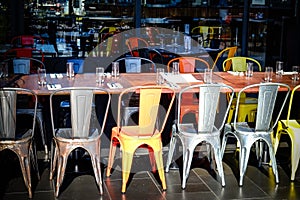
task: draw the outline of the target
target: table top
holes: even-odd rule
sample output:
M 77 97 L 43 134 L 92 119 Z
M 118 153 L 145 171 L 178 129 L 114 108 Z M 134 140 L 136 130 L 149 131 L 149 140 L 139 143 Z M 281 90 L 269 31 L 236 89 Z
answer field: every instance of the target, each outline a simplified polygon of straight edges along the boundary
M 119 78 L 107 77 L 105 78 L 105 82 L 101 84 L 96 83 L 96 77 L 95 73 L 86 73 L 82 74 L 77 74 L 72 78 L 68 78 L 64 73 L 62 78 L 58 78 L 53 74 L 47 74 L 47 81 L 49 85 L 45 86 L 40 86 L 36 83 L 38 78 L 37 74 L 25 75 L 20 78 L 16 80 L 16 84 L 20 87 L 30 89 L 34 91 L 39 95 L 47 95 L 51 94 L 51 90 L 55 90 L 56 86 L 61 87 L 80 87 L 84 86 L 89 87 L 101 87 L 107 89 L 110 93 L 114 94 L 118 94 L 125 88 L 141 85 L 152 85 L 156 84 L 156 73 L 121 73 Z M 249 77 L 236 75 L 231 74 L 227 72 L 214 72 L 213 77 L 213 82 L 219 83 L 223 83 L 230 86 L 234 88 L 235 92 L 239 91 L 244 87 L 248 85 L 264 82 L 264 72 L 254 72 L 253 77 Z M 173 88 L 178 91 L 182 88 L 195 84 L 199 84 L 203 83 L 203 73 L 193 73 L 191 78 L 185 82 L 178 82 L 174 84 L 165 83 L 166 87 L 167 86 L 175 87 Z M 288 84 L 292 88 L 293 88 L 300 83 L 300 81 L 295 81 L 291 79 L 291 75 L 276 76 L 274 72 L 272 82 L 278 82 Z M 109 87 L 109 83 L 119 83 L 122 88 L 116 87 L 115 88 Z

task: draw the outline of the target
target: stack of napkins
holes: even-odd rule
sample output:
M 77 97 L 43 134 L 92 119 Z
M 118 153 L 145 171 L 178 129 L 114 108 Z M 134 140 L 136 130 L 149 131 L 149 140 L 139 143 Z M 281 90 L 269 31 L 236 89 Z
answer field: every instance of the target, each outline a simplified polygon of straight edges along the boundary
M 55 74 L 50 74 L 50 78 L 63 78 L 63 75 L 61 74 L 53 73 Z
M 60 89 L 61 88 L 61 84 L 47 84 L 48 91 L 49 90 L 53 90 Z
M 124 87 L 119 83 L 107 83 L 107 86 L 111 89 L 120 89 Z

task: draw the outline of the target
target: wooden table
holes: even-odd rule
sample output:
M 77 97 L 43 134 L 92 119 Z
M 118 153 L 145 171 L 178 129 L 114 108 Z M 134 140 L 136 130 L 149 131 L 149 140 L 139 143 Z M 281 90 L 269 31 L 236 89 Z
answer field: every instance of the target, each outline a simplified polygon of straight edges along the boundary
M 107 83 L 112 82 L 117 82 L 121 84 L 123 88 L 127 88 L 132 86 L 145 85 L 151 85 L 156 84 L 156 73 L 121 73 L 119 78 L 116 79 L 111 77 L 110 78 L 106 77 L 104 84 L 100 85 L 96 83 L 96 78 L 95 73 L 86 73 L 84 74 L 77 74 L 72 78 L 67 78 L 64 73 L 62 78 L 50 78 L 50 75 L 48 74 L 47 80 L 49 84 L 61 84 L 61 87 L 72 87 L 89 86 L 93 87 L 97 86 L 106 88 L 110 93 L 115 94 L 119 93 L 124 89 L 120 88 L 114 89 L 110 89 L 107 85 Z M 233 87 L 236 93 L 244 87 L 248 85 L 264 82 L 264 72 L 255 72 L 253 77 L 239 76 L 233 75 L 227 72 L 214 72 L 213 77 L 213 82 L 222 83 L 226 84 Z M 48 90 L 47 86 L 39 86 L 37 83 L 37 78 L 38 78 L 36 74 L 29 75 L 23 75 L 20 79 L 16 80 L 16 84 L 20 87 L 30 89 L 34 91 L 39 95 L 48 95 L 53 91 Z M 278 82 L 288 84 L 292 88 L 293 88 L 300 83 L 300 81 L 294 81 L 291 79 L 291 75 L 284 75 L 280 77 L 273 74 L 273 82 Z M 175 90 L 180 90 L 180 88 L 183 88 L 192 84 L 203 83 L 203 73 L 193 73 L 193 76 L 201 82 L 197 82 L 177 83 L 180 87 Z

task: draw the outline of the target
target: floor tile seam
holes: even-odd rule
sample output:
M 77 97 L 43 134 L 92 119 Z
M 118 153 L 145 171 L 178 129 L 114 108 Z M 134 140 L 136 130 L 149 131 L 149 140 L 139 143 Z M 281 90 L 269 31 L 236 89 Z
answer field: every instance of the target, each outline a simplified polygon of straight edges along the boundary
M 191 170 L 203 183 L 209 190 L 217 199 L 220 199 L 218 196 L 208 184 L 202 179 L 200 175 L 195 172 L 194 169 L 191 169 Z
M 104 188 L 108 195 L 109 199 L 107 200 L 112 200 L 112 198 L 109 192 L 107 185 L 106 184 L 104 180 L 102 183 L 102 187 Z M 104 190 L 103 193 L 104 195 Z M 103 195 L 102 194 L 102 196 L 103 196 Z
M 163 191 L 162 188 L 161 189 L 159 185 L 153 176 L 151 175 L 149 171 L 147 173 L 150 178 L 154 184 L 158 191 L 162 196 L 161 197 L 166 200 L 166 196 L 162 194 L 164 193 L 162 192 L 166 192 L 167 191 Z

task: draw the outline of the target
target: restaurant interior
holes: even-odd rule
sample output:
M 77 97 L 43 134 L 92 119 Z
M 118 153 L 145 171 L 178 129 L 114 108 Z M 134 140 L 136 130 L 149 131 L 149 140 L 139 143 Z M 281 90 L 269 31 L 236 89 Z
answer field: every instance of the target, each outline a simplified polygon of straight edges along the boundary
M 299 111 L 293 102 L 299 101 L 300 79 L 300 9 L 298 0 L 8 0 L 0 0 L 0 199 L 127 199 L 300 199 L 300 171 L 298 167 L 300 156 L 300 138 Z M 41 79 L 41 69 L 45 71 L 45 80 Z M 18 102 L 12 106 L 12 99 Z M 148 99 L 155 96 L 153 102 Z

